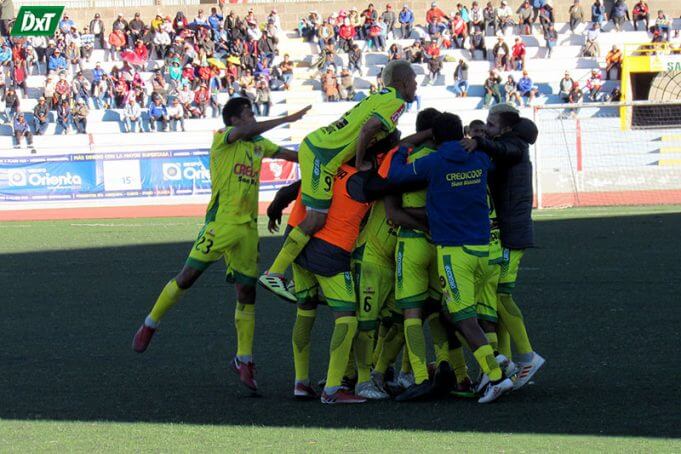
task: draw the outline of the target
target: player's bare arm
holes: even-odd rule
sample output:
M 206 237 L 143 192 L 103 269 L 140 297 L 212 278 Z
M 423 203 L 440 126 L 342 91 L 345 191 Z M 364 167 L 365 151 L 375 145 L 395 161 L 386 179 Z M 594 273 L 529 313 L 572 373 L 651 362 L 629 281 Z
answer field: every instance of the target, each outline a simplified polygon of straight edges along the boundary
M 389 195 L 384 198 L 387 219 L 393 224 L 410 229 L 415 230 L 427 231 L 428 227 L 427 222 L 423 222 L 424 220 L 413 216 L 402 207 L 401 196 L 399 195 Z
M 367 170 L 371 168 L 371 164 L 364 161 L 366 150 L 372 138 L 376 136 L 380 132 L 383 127 L 383 125 L 379 119 L 375 117 L 371 117 L 363 126 L 360 132 L 356 150 L 355 166 L 359 170 Z
M 227 142 L 229 143 L 233 143 L 239 140 L 248 139 L 264 133 L 281 125 L 297 121 L 303 117 L 311 108 L 311 104 L 292 114 L 278 118 L 261 122 L 249 121 L 245 118 L 239 118 L 243 121 L 233 122 L 234 127 L 230 132 Z M 248 112 L 244 112 L 244 115 L 249 116 Z M 252 111 L 249 117 L 253 118 Z

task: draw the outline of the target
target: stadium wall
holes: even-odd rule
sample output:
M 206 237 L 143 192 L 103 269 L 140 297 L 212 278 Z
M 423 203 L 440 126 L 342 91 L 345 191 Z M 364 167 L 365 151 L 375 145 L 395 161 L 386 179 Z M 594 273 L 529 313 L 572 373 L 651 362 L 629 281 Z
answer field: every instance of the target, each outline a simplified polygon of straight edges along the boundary
M 229 4 L 225 6 L 225 12 L 231 9 L 241 16 L 247 13 L 249 8 L 253 8 L 257 18 L 264 20 L 272 9 L 276 9 L 282 21 L 282 26 L 289 31 L 296 28 L 299 18 L 307 15 L 309 11 L 316 11 L 323 16 L 327 16 L 342 9 L 348 9 L 354 6 L 360 9 L 365 8 L 369 1 L 364 0 L 350 3 L 346 1 L 290 2 L 245 3 Z M 138 11 L 142 14 L 143 19 L 147 22 L 157 14 L 174 16 L 176 11 L 183 11 L 190 19 L 196 15 L 198 9 L 201 8 L 208 12 L 212 6 L 217 6 L 217 2 L 197 5 L 173 5 L 143 6 L 139 7 L 129 6 L 114 8 L 109 7 L 75 8 L 67 7 L 65 11 L 77 24 L 88 24 L 96 12 L 100 13 L 105 23 L 110 25 L 114 20 L 119 12 L 129 16 Z M 400 8 L 404 4 L 408 4 L 414 11 L 417 24 L 425 22 L 425 13 L 430 6 L 431 0 L 409 0 L 396 2 L 374 2 L 378 10 L 382 11 L 386 3 L 391 3 L 395 9 Z M 681 2 L 677 0 L 652 0 L 648 2 L 651 10 L 651 19 L 655 16 L 656 10 L 663 9 L 670 18 L 678 18 L 681 13 Z M 554 0 L 553 5 L 557 22 L 568 22 L 568 10 L 573 0 Z M 448 12 L 455 8 L 456 2 L 441 2 L 440 6 Z M 587 20 L 589 20 L 591 2 L 586 0 L 582 2 Z M 521 4 L 521 0 L 509 0 L 509 5 L 515 9 Z M 606 0 L 606 7 L 610 7 L 612 0 Z M 629 2 L 630 9 L 634 2 Z M 472 0 L 463 3 L 470 4 Z M 500 2 L 494 1 L 495 6 Z M 484 5 L 485 1 L 478 1 Z

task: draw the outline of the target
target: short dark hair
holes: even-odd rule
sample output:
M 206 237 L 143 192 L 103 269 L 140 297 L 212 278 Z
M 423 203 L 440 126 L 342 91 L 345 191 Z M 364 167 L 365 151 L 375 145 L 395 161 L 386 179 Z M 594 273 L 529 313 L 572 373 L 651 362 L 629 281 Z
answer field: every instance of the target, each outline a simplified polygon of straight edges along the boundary
M 434 120 L 433 129 L 433 136 L 436 143 L 439 144 L 450 141 L 460 140 L 464 138 L 463 131 L 463 126 L 460 117 L 451 113 L 446 112 L 441 114 Z
M 224 106 L 222 111 L 222 115 L 223 121 L 226 126 L 231 126 L 231 118 L 240 116 L 243 111 L 245 107 L 252 108 L 251 102 L 248 98 L 242 97 L 237 97 L 235 98 L 231 98 Z
M 426 108 L 418 113 L 416 120 L 416 131 L 419 132 L 424 131 L 428 129 L 432 129 L 435 119 L 442 113 L 434 108 Z
M 484 121 L 477 119 L 472 121 L 471 121 L 469 125 L 469 128 L 478 127 L 485 127 L 486 125 Z

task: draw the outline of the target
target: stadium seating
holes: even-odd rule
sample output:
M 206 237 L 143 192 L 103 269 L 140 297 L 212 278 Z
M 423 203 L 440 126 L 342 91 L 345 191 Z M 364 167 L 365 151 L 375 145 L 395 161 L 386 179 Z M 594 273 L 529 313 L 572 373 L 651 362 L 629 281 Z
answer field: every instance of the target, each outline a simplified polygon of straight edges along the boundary
M 605 54 L 613 44 L 621 47 L 626 43 L 649 42 L 650 38 L 646 32 L 634 32 L 628 22 L 624 32 L 607 32 L 600 35 L 601 58 L 583 58 L 579 56 L 584 37 L 580 34 L 571 34 L 566 24 L 555 24 L 560 37 L 550 60 L 545 58 L 546 50 L 544 40 L 535 29 L 535 35 L 521 37 L 527 45 L 527 59 L 526 68 L 535 85 L 539 87 L 540 96 L 535 100 L 536 104 L 559 103 L 558 84 L 565 70 L 569 70 L 574 79 L 584 83 L 592 68 L 604 68 Z M 55 141 L 54 113 L 46 135 L 34 137 L 38 153 L 57 154 L 67 151 L 88 150 L 94 146 L 97 150 L 115 149 L 126 146 L 149 147 L 188 145 L 203 147 L 209 145 L 205 133 L 218 129 L 222 123 L 220 118 L 192 119 L 186 121 L 187 133 L 145 133 L 121 134 L 118 109 L 96 110 L 92 109 L 88 117 L 88 135 L 76 135 L 60 136 L 60 140 Z M 291 112 L 309 104 L 314 105 L 311 114 L 295 124 L 272 132 L 271 137 L 277 140 L 296 142 L 312 129 L 330 122 L 352 105 L 346 102 L 323 103 L 318 74 L 309 67 L 318 51 L 317 45 L 303 42 L 293 32 L 280 42 L 280 54 L 288 53 L 298 64 L 294 69 L 294 79 L 288 92 L 272 92 L 271 117 Z M 420 102 L 421 107 L 432 107 L 457 111 L 466 120 L 484 116 L 484 112 L 474 110 L 482 107 L 483 83 L 491 67 L 490 61 L 471 60 L 469 51 L 447 50 L 443 54 L 448 56 L 439 78 L 431 84 L 424 68 L 417 68 Z M 385 54 L 372 52 L 364 41 L 360 45 L 365 49 L 363 75 L 355 77 L 355 89 L 366 90 L 375 82 L 381 66 L 388 62 Z M 454 69 L 459 58 L 464 58 L 469 64 L 469 97 L 456 98 L 451 88 Z M 29 122 L 36 99 L 42 92 L 45 76 L 31 75 L 27 82 L 29 99 L 21 99 L 21 110 L 27 113 Z M 3 124 L 0 128 L 0 153 L 7 156 L 22 153 L 12 149 L 11 127 Z M 95 50 L 89 63 L 85 65 L 86 75 L 99 60 L 107 71 L 116 63 L 105 61 L 104 50 Z M 410 132 L 416 109 L 415 105 L 402 121 L 405 133 Z M 151 60 L 142 76 L 145 81 L 149 81 L 153 70 L 164 63 Z M 614 81 L 606 81 L 601 91 L 608 93 L 619 84 Z M 340 54 L 337 58 L 339 68 L 347 63 L 347 55 Z M 490 50 L 497 38 L 486 37 L 487 46 Z M 413 40 L 396 40 L 401 46 L 409 46 Z M 511 45 L 515 37 L 508 33 L 504 39 Z M 160 141 L 158 134 L 169 136 Z M 517 80 L 520 72 L 512 72 Z M 223 103 L 228 95 L 223 94 Z M 597 109 L 587 111 L 597 113 Z

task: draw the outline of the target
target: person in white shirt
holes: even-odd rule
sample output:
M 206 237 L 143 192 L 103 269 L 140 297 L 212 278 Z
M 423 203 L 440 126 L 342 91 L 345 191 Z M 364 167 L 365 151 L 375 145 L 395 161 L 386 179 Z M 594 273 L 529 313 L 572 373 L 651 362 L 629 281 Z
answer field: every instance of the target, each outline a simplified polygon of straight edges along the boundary
M 172 130 L 177 131 L 177 125 L 179 121 L 182 132 L 185 132 L 184 113 L 184 109 L 177 96 L 173 101 L 171 105 L 167 107 L 168 116 Z
M 138 128 L 142 133 L 143 132 L 141 120 L 141 116 L 142 114 L 140 106 L 137 103 L 134 98 L 130 98 L 128 103 L 125 107 L 123 113 L 122 111 L 123 124 L 125 132 L 135 132 L 135 124 Z

